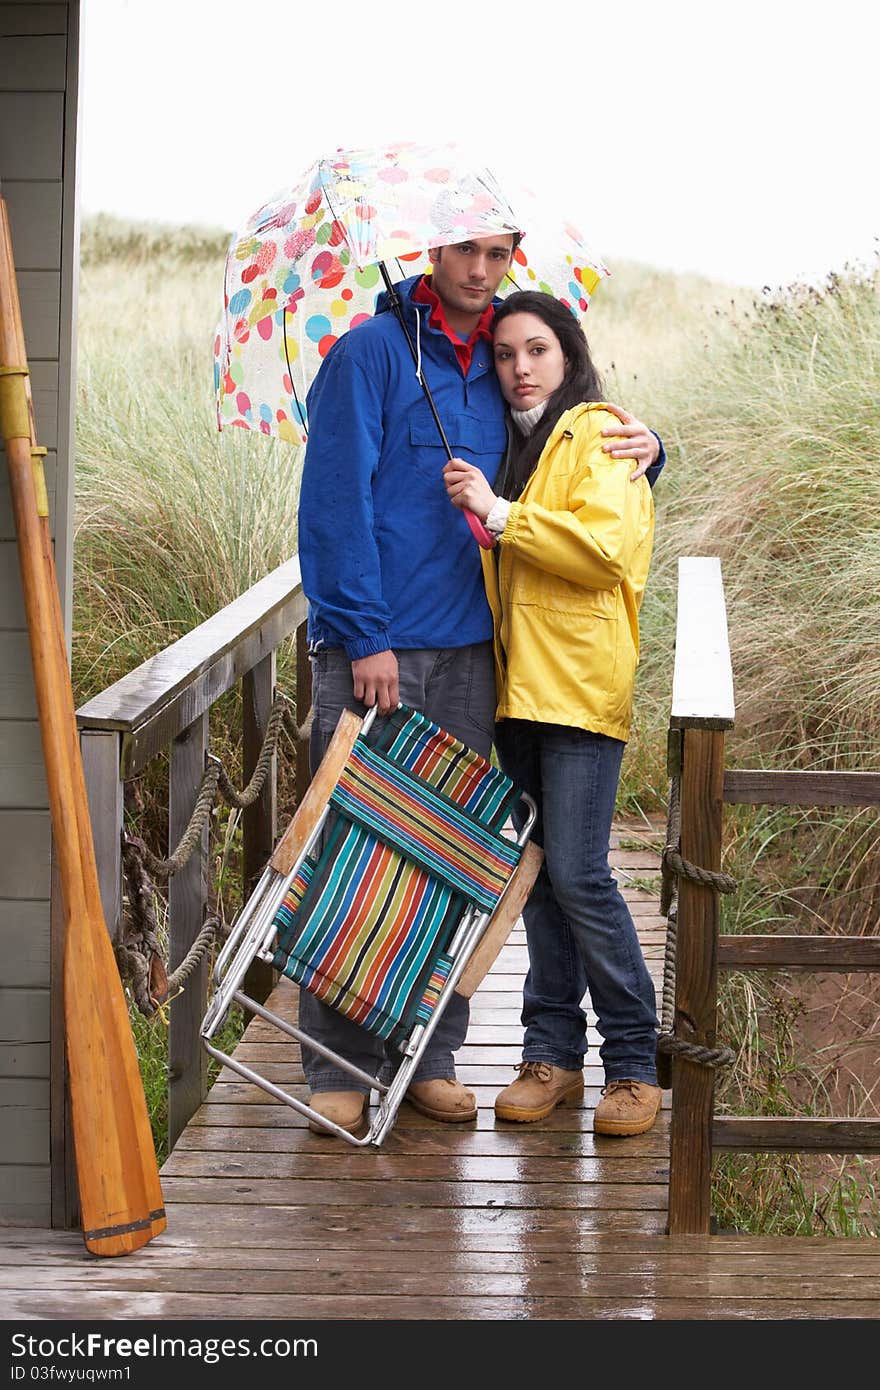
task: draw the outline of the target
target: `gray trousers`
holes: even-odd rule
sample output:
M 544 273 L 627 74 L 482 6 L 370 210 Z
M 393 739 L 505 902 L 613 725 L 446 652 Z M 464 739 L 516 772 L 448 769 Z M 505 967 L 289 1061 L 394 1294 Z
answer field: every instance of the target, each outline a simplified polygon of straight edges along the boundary
M 399 665 L 399 694 L 401 702 L 425 715 L 486 758 L 491 752 L 495 707 L 494 669 L 491 642 L 453 649 L 408 650 L 396 652 Z M 401 1060 L 400 1052 L 322 1003 L 311 991 L 300 989 L 300 1020 L 304 1031 L 371 1074 L 389 1078 Z M 313 773 L 323 756 L 344 707 L 365 714 L 365 707 L 354 699 L 350 660 L 342 649 L 322 649 L 312 655 L 314 721 L 311 738 L 310 759 Z M 412 1080 L 455 1078 L 453 1055 L 466 1037 L 469 1019 L 468 1000 L 454 993 L 438 1022 Z M 311 1091 L 366 1090 L 345 1071 L 303 1045 L 303 1068 Z

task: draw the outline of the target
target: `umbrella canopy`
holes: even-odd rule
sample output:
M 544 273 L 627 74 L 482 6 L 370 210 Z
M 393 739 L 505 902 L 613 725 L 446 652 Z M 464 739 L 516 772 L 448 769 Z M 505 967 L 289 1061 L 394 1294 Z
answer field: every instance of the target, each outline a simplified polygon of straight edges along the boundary
M 294 188 L 283 190 L 257 211 L 233 237 L 226 263 L 223 315 L 215 337 L 215 385 L 219 425 L 250 428 L 295 443 L 304 442 L 307 429 L 305 396 L 324 357 L 339 337 L 371 316 L 383 285 L 380 263 L 394 282 L 429 269 L 428 250 L 499 233 L 525 232 L 501 295 L 517 288 L 539 289 L 555 295 L 577 313 L 585 313 L 593 289 L 607 270 L 588 248 L 576 228 L 568 224 L 545 232 L 537 205 L 524 190 L 518 190 L 519 211 L 515 211 L 489 170 L 475 165 L 455 144 L 438 147 L 401 144 L 380 150 L 341 151 L 314 164 Z

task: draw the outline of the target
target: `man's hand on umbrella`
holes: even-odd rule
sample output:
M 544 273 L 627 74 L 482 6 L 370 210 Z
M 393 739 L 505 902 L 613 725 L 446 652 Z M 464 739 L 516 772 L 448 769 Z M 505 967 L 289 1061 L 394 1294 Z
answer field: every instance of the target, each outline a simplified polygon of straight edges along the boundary
M 605 408 L 615 415 L 621 423 L 620 428 L 616 429 L 609 428 L 602 431 L 603 437 L 609 438 L 614 442 L 602 445 L 604 452 L 615 458 L 632 459 L 636 462 L 636 467 L 630 476 L 632 481 L 638 480 L 659 457 L 660 445 L 656 435 L 649 430 L 647 426 L 627 411 L 613 404 L 607 403 Z
M 483 522 L 498 499 L 480 469 L 459 458 L 453 458 L 444 466 L 443 475 L 449 500 L 457 507 L 473 512 Z
M 378 715 L 386 715 L 396 710 L 399 702 L 398 661 L 393 651 L 388 650 L 351 661 L 354 697 L 369 708 L 378 703 Z

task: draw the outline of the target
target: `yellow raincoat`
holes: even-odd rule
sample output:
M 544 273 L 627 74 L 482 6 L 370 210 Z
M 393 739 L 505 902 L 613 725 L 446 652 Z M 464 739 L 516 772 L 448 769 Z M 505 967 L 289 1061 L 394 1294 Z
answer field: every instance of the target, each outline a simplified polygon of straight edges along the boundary
M 487 593 L 494 620 L 498 719 L 513 718 L 578 727 L 625 741 L 628 737 L 639 644 L 638 614 L 649 569 L 653 540 L 654 512 L 650 486 L 644 477 L 632 484 L 633 460 L 612 458 L 602 452 L 602 430 L 619 422 L 599 403 L 579 405 L 561 415 L 519 500 L 513 503 L 498 548 L 481 552 Z

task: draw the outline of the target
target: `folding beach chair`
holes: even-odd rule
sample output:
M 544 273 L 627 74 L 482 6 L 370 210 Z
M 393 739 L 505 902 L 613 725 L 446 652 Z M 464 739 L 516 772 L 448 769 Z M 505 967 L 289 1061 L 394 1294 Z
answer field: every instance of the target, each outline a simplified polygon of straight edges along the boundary
M 355 1145 L 380 1144 L 388 1133 L 422 1053 L 454 990 L 467 998 L 485 974 L 519 914 L 540 868 L 542 850 L 528 842 L 535 816 L 535 803 L 489 762 L 423 716 L 402 705 L 386 721 L 345 711 L 301 805 L 218 957 L 214 972 L 215 991 L 200 1032 L 209 1053 L 274 1097 Z M 363 1137 L 352 1135 L 218 1047 L 212 1040 L 234 1002 L 321 1054 L 380 1094 L 379 1110 Z M 368 1074 L 245 994 L 241 986 L 253 960 L 263 960 L 357 1024 L 400 1050 L 402 1060 L 390 1084 Z M 524 803 L 524 825 L 517 837 L 502 833 L 519 801 Z

